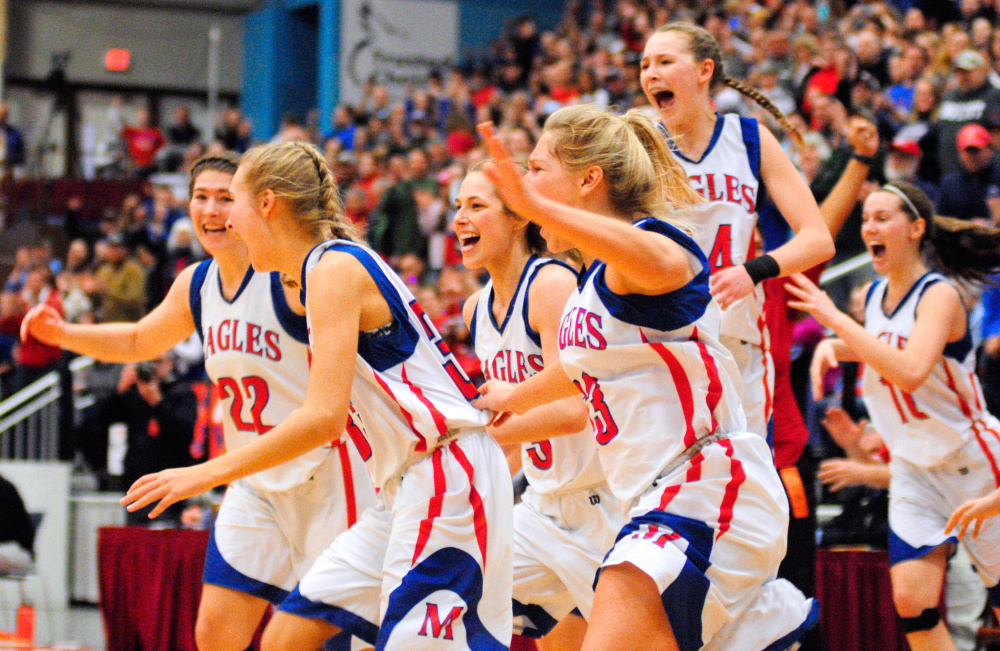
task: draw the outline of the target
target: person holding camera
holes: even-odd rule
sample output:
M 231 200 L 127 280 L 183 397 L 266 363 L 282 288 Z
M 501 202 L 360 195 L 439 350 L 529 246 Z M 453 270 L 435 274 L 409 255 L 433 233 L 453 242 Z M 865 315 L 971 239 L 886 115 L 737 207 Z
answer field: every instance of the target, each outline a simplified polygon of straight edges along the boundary
M 193 461 L 190 451 L 197 414 L 197 397 L 191 388 L 172 379 L 173 359 L 168 352 L 149 362 L 123 365 L 117 391 L 98 406 L 96 412 L 84 426 L 85 445 L 101 456 L 107 451 L 106 437 L 110 426 L 119 423 L 126 425 L 127 443 L 121 485 L 127 488 L 141 476 L 168 468 L 191 465 Z M 145 525 L 149 523 L 145 509 L 127 514 L 128 524 Z M 180 507 L 164 515 L 174 524 L 179 524 Z

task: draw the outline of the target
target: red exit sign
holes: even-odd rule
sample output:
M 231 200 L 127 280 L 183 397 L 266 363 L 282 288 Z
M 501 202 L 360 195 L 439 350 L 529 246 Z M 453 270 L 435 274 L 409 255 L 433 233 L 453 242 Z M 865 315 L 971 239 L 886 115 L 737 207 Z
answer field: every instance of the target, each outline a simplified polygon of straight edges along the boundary
M 105 66 L 108 71 L 113 72 L 124 72 L 129 69 L 131 57 L 130 50 L 119 48 L 114 48 L 106 51 L 105 58 Z

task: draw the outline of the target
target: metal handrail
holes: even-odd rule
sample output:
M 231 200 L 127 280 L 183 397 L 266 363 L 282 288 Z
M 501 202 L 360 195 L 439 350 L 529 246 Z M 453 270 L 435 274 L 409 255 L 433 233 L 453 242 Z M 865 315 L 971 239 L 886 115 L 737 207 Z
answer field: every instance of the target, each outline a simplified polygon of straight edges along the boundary
M 26 387 L 0 402 L 0 458 L 27 459 L 57 459 L 59 455 L 59 401 L 62 396 L 62 388 L 59 371 L 51 371 Z M 74 376 L 94 363 L 93 358 L 79 357 L 72 360 L 67 367 Z M 74 401 L 76 410 L 81 407 L 78 401 Z

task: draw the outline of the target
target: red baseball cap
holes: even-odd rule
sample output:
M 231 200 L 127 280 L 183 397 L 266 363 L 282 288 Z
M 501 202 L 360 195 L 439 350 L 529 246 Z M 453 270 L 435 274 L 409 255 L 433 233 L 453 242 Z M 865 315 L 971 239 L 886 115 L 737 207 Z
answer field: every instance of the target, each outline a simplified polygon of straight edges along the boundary
M 974 123 L 970 123 L 961 128 L 957 136 L 956 142 L 958 150 L 963 150 L 971 147 L 979 149 L 985 148 L 991 145 L 991 137 L 988 131 L 981 125 Z

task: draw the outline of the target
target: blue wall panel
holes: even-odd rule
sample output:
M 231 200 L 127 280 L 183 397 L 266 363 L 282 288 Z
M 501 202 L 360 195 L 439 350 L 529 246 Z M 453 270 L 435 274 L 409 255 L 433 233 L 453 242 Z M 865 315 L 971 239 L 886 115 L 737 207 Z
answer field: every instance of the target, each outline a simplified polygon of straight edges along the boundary
M 266 141 L 276 132 L 282 114 L 290 110 L 303 119 L 310 108 L 319 107 L 321 132 L 328 129 L 337 102 L 340 35 L 340 0 L 266 0 L 262 7 L 248 16 L 246 22 L 242 105 L 254 125 L 254 137 Z M 534 15 L 542 29 L 550 29 L 558 25 L 565 0 L 453 0 L 459 3 L 459 57 L 476 58 L 485 51 L 490 41 L 498 37 L 513 18 L 526 13 Z

